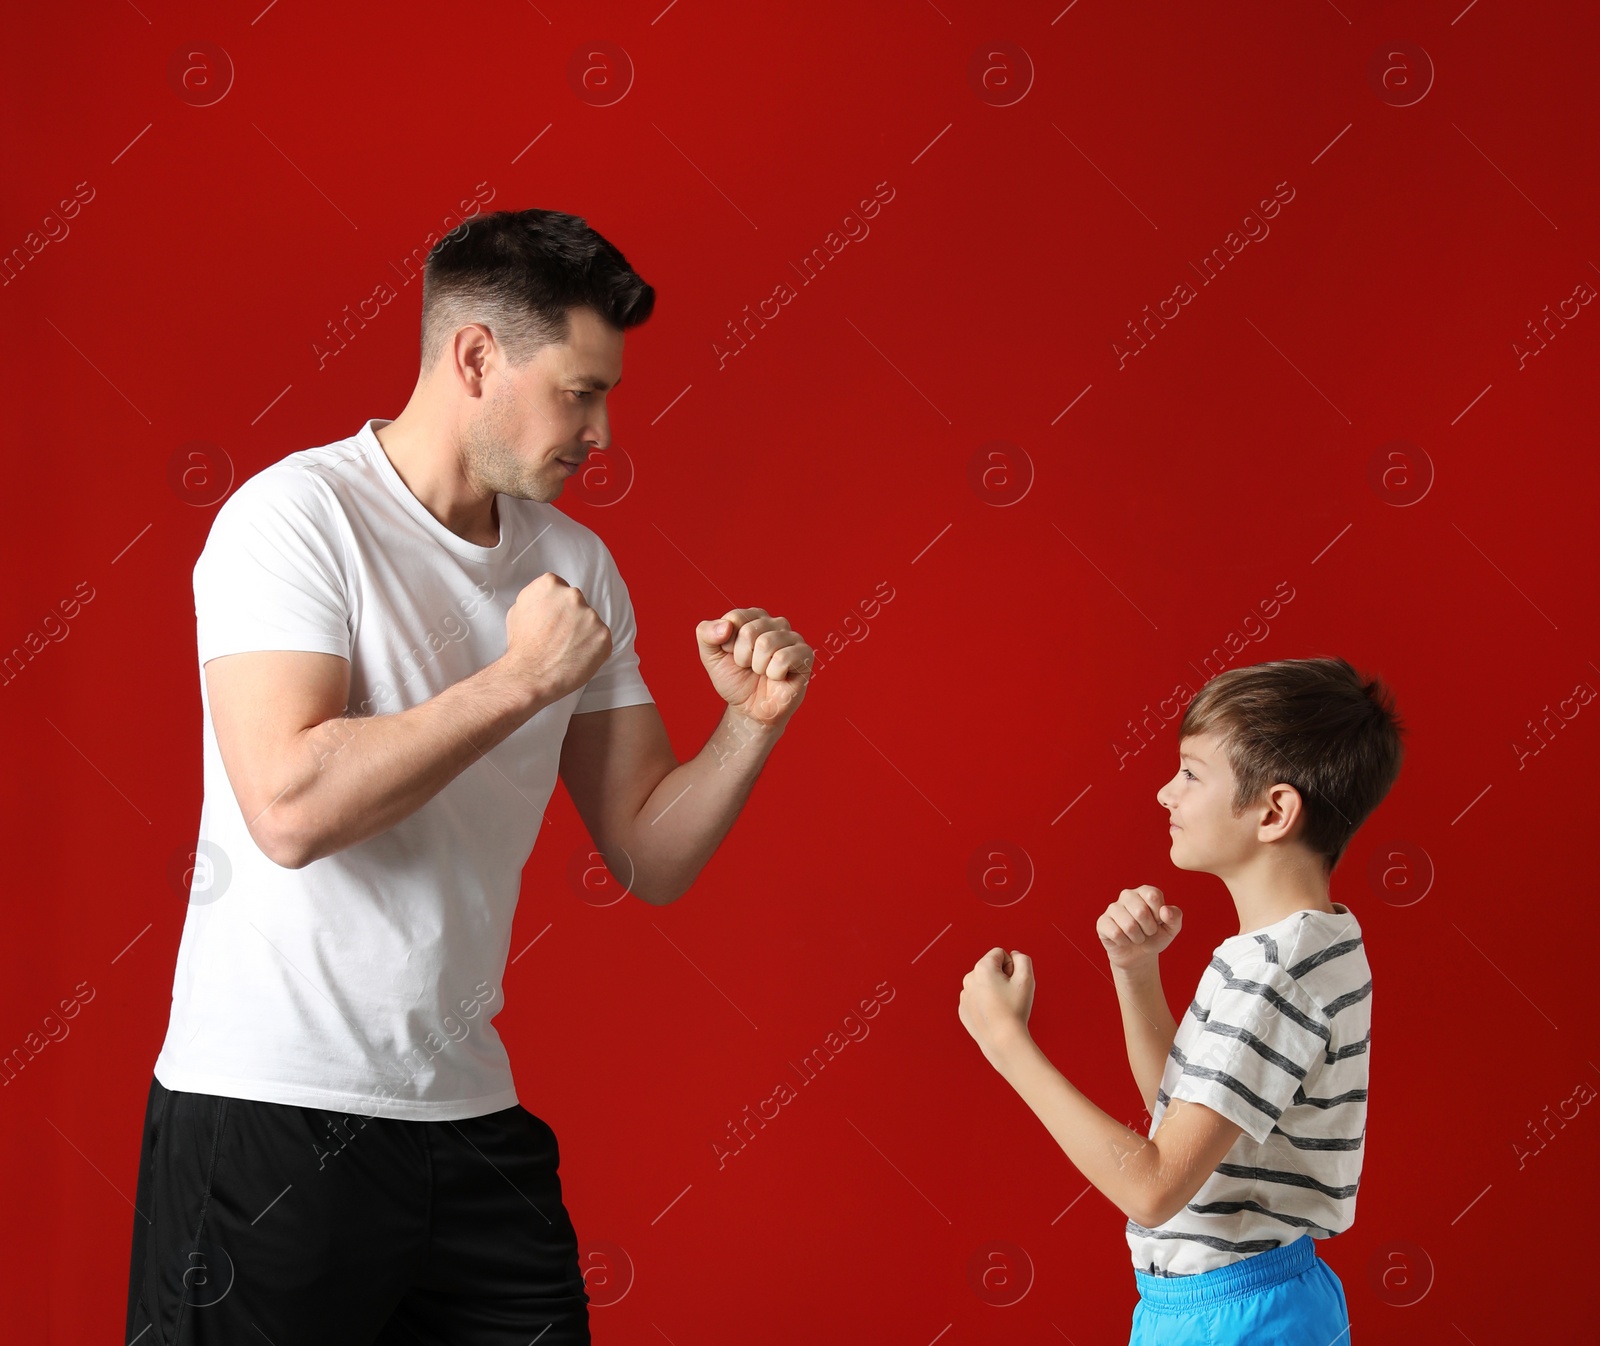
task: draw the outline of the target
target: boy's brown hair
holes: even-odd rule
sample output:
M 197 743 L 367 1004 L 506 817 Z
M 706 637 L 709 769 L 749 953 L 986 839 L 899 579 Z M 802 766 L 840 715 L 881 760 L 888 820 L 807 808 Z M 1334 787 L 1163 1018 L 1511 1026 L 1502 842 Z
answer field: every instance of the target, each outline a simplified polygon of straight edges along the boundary
M 1400 735 L 1404 730 L 1393 705 L 1391 692 L 1379 680 L 1363 678 L 1344 658 L 1328 657 L 1273 661 L 1227 670 L 1205 683 L 1187 707 L 1179 729 L 1179 738 L 1211 733 L 1220 740 L 1235 777 L 1234 817 L 1261 799 L 1268 787 L 1281 781 L 1300 793 L 1304 816 L 1300 840 L 1321 857 L 1330 874 L 1353 834 L 1382 800 L 1398 777 L 1404 751 Z

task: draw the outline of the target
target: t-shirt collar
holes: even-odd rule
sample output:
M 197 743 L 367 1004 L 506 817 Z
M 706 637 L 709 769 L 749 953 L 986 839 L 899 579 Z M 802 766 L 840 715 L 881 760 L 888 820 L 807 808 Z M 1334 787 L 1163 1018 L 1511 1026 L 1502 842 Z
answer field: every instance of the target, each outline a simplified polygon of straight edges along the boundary
M 511 537 L 515 511 L 506 507 L 508 496 L 500 495 L 498 510 L 500 535 L 496 546 L 486 547 L 472 542 L 451 531 L 428 510 L 401 478 L 376 435 L 376 430 L 392 423 L 391 419 L 373 418 L 364 423 L 356 438 L 367 448 L 378 475 L 392 493 L 429 536 L 456 555 L 482 563 L 492 563 L 512 554 Z

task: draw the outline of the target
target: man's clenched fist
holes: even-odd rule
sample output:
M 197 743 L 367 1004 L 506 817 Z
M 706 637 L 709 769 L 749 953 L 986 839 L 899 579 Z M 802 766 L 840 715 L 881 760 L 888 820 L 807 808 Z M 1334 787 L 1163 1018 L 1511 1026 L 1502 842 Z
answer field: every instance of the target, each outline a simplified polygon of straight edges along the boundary
M 698 650 L 715 688 L 731 707 L 759 725 L 780 729 L 801 702 L 812 666 L 813 652 L 799 634 L 791 630 L 786 619 L 770 617 L 762 608 L 733 609 L 719 619 L 703 621 L 697 625 Z

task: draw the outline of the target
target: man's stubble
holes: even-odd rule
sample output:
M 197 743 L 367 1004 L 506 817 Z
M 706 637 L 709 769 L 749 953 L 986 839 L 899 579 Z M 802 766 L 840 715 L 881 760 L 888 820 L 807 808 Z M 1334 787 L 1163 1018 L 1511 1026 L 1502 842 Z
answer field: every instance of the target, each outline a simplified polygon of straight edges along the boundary
M 550 469 L 546 463 L 527 464 L 518 457 L 510 445 L 519 430 L 523 411 L 535 416 L 533 409 L 520 407 L 521 394 L 503 385 L 488 400 L 479 416 L 468 424 L 461 443 L 464 467 L 469 479 L 489 490 L 517 498 L 547 503 L 553 501 L 560 492 L 551 490 Z

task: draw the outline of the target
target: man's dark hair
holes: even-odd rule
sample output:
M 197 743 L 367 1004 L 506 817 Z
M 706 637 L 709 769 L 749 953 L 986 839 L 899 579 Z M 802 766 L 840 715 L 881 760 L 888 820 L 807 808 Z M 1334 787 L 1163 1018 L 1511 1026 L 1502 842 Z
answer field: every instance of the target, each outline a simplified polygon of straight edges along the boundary
M 451 336 L 465 323 L 480 322 L 489 327 L 514 367 L 521 367 L 545 345 L 562 343 L 570 336 L 569 308 L 588 307 L 618 330 L 642 324 L 652 315 L 655 292 L 628 264 L 623 254 L 578 216 L 551 210 L 530 209 L 483 214 L 461 224 L 432 248 L 424 265 L 421 334 L 422 370 L 432 369 Z
M 1277 782 L 1292 785 L 1301 796 L 1304 820 L 1299 839 L 1322 858 L 1330 875 L 1352 835 L 1383 799 L 1398 776 L 1403 756 L 1400 724 L 1389 690 L 1377 679 L 1367 680 L 1341 657 L 1272 661 L 1228 670 L 1207 681 L 1188 705 L 1179 728 L 1179 738 L 1210 733 L 1220 739 L 1236 781 L 1232 815 L 1263 801 L 1266 789 Z

